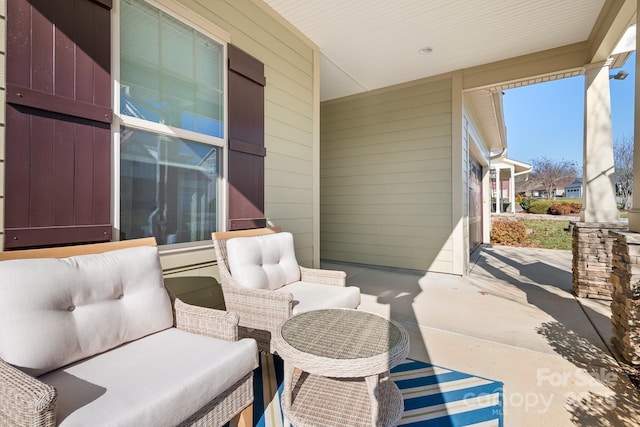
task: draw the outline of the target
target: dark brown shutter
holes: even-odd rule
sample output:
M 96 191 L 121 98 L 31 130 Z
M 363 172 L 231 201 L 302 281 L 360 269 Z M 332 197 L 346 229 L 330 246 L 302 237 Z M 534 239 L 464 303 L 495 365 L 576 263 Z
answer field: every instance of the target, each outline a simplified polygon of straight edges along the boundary
M 229 72 L 228 95 L 229 115 L 228 122 L 229 136 L 228 187 L 229 195 L 228 230 L 234 230 L 266 227 L 264 211 L 264 159 L 266 152 L 264 145 L 264 87 L 266 83 L 263 64 L 259 61 L 236 47 L 228 45 Z
M 7 42 L 5 216 L 5 249 L 75 243 L 106 241 L 111 240 L 111 139 L 110 124 L 112 120 L 110 64 L 110 0 L 12 0 L 7 3 Z

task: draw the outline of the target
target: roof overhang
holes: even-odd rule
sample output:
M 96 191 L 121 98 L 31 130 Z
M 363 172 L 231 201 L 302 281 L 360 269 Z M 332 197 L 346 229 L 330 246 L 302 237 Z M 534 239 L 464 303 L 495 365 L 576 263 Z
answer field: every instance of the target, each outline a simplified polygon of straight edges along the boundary
M 500 157 L 491 161 L 491 169 L 501 169 L 501 178 L 511 178 L 511 168 L 513 168 L 513 177 L 523 175 L 530 173 L 532 169 L 532 165 L 504 157 Z
M 507 142 L 502 97 L 502 92 L 494 89 L 482 89 L 475 91 L 470 91 L 465 93 L 465 99 L 470 109 L 479 130 L 484 140 L 484 144 L 489 152 L 491 156 L 503 155 L 507 147 Z

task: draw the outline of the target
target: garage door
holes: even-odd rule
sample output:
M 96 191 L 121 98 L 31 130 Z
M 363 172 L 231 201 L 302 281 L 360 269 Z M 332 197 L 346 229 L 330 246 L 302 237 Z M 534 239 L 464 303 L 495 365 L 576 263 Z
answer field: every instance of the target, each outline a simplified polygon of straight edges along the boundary
M 471 252 L 479 245 L 482 243 L 483 214 L 482 203 L 482 166 L 471 157 L 469 164 L 469 241 L 469 247 Z

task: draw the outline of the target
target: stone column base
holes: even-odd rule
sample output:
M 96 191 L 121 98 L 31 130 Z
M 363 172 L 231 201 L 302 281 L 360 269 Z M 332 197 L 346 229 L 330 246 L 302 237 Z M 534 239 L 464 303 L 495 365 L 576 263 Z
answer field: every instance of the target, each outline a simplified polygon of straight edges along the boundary
M 636 365 L 640 365 L 640 234 L 629 232 L 611 232 L 615 239 L 613 246 L 613 272 L 611 276 L 612 290 L 612 301 L 611 305 L 613 333 L 612 342 L 615 348 L 627 362 Z
M 570 222 L 573 226 L 572 249 L 573 293 L 579 297 L 610 300 L 612 290 L 610 279 L 612 268 L 611 262 L 612 256 L 612 248 L 615 237 L 610 235 L 608 231 L 626 231 L 628 226 L 624 223 L 604 223 Z

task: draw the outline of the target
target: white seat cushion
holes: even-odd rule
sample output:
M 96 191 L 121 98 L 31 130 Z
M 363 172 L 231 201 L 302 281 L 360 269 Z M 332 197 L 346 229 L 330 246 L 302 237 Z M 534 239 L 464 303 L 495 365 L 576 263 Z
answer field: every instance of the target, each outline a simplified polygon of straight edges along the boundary
M 285 286 L 276 290 L 276 292 L 284 292 L 293 294 L 293 315 L 304 312 L 318 309 L 333 308 L 357 308 L 361 302 L 359 288 L 351 286 L 344 287 L 299 281 Z
M 290 283 L 300 280 L 300 269 L 295 256 L 294 243 L 292 234 L 287 232 L 281 232 L 266 235 L 234 238 L 227 240 L 227 254 L 230 272 L 235 281 L 244 287 L 273 290 Z
M 58 425 L 84 427 L 93 425 L 168 427 L 174 426 L 187 418 L 257 367 L 257 347 L 254 340 L 244 339 L 234 342 L 225 341 L 189 333 L 174 328 L 170 328 L 61 369 L 42 376 L 38 379 L 53 386 L 58 390 Z

